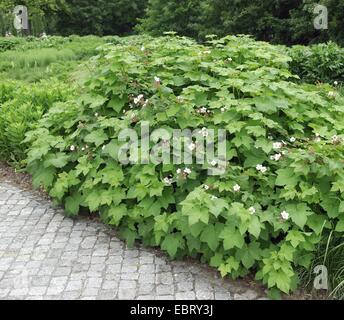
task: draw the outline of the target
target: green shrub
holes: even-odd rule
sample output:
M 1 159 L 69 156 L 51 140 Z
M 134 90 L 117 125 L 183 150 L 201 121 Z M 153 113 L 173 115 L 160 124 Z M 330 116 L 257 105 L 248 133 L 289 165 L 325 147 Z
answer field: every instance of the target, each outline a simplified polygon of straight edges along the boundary
M 307 47 L 305 46 L 295 46 L 290 49 L 289 52 L 293 60 L 291 63 L 291 68 L 292 72 L 300 76 L 301 80 L 313 83 L 318 82 L 323 82 L 332 83 L 335 81 L 343 83 L 344 81 L 344 49 L 331 42 L 327 44 L 320 44 Z
M 242 277 L 251 272 L 276 294 L 276 289 L 287 293 L 296 288 L 298 281 L 296 267 L 309 267 L 322 236 L 331 230 L 340 237 L 344 230 L 344 189 L 343 106 L 344 100 L 332 87 L 294 84 L 292 74 L 288 71 L 290 59 L 280 48 L 244 37 L 227 37 L 204 46 L 183 38 L 165 37 L 156 39 L 146 39 L 143 44 L 134 39 L 132 43 L 106 47 L 93 61 L 94 71 L 86 85 L 86 92 L 81 98 L 54 106 L 40 122 L 39 128 L 27 134 L 25 142 L 31 144 L 28 154 L 28 171 L 32 173 L 34 186 L 43 185 L 56 200 L 63 203 L 68 215 L 77 215 L 81 207 L 100 213 L 104 221 L 118 228 L 121 236 L 131 245 L 139 238 L 145 245 L 159 246 L 173 258 L 187 255 L 200 258 L 219 270 L 223 276 Z M 227 172 L 220 176 L 209 176 L 206 171 L 215 164 L 187 165 L 169 164 L 135 164 L 121 165 L 116 152 L 120 148 L 119 135 L 122 128 L 132 128 L 141 134 L 141 124 L 148 120 L 152 131 L 158 128 L 175 129 L 227 129 Z M 144 96 L 135 103 L 133 97 Z
M 0 160 L 11 162 L 17 165 L 21 165 L 21 161 L 25 159 L 27 145 L 22 143 L 25 137 L 26 132 L 37 127 L 37 122 L 43 115 L 54 103 L 66 101 L 73 94 L 73 88 L 69 85 L 53 80 L 42 82 L 35 84 L 27 85 L 20 82 L 5 82 L 0 84 Z
M 6 38 L 0 37 L 0 52 L 3 52 L 9 50 L 13 50 L 19 44 L 23 42 L 21 39 L 22 38 Z

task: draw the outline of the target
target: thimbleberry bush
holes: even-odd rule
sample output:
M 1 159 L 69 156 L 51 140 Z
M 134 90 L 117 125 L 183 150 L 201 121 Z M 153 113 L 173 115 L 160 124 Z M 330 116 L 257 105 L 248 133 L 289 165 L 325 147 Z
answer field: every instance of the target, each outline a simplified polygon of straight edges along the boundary
M 280 48 L 245 37 L 228 37 L 201 45 L 185 38 L 168 36 L 160 38 L 140 40 L 136 38 L 116 46 L 108 45 L 93 59 L 91 75 L 85 86 L 85 93 L 77 99 L 55 105 L 40 122 L 37 129 L 27 134 L 26 142 L 31 144 L 28 154 L 28 169 L 36 186 L 42 185 L 56 200 L 63 203 L 68 214 L 75 217 L 82 208 L 99 214 L 105 222 L 118 228 L 120 235 L 131 245 L 138 239 L 148 246 L 159 246 L 173 258 L 188 256 L 197 257 L 219 270 L 223 276 L 240 277 L 252 273 L 270 289 L 289 293 L 297 287 L 297 267 L 308 267 L 322 235 L 332 231 L 342 237 L 344 229 L 344 173 L 343 132 L 344 99 L 332 86 L 322 85 L 297 84 L 287 65 L 291 59 Z M 198 130 L 204 135 L 210 129 L 227 129 L 227 161 L 225 173 L 217 176 L 208 175 L 208 168 L 218 166 L 216 159 L 206 164 L 122 164 L 118 159 L 119 135 L 122 129 L 131 128 L 141 134 L 141 123 L 148 121 L 152 131 L 157 128 Z M 188 149 L 195 150 L 192 143 Z

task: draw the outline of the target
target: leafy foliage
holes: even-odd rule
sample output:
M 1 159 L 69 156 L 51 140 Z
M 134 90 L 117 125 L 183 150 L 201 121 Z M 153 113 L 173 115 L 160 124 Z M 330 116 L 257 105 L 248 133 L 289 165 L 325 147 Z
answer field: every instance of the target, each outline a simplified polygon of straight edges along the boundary
M 66 101 L 73 93 L 72 89 L 68 84 L 64 84 L 55 80 L 51 80 L 28 86 L 23 83 L 17 82 L 5 82 L 0 84 L 0 160 L 18 163 L 26 158 L 26 152 L 27 145 L 22 143 L 25 137 L 26 132 L 33 129 L 37 126 L 37 122 L 43 115 L 54 103 Z
M 28 153 L 28 171 L 32 173 L 35 186 L 43 185 L 54 198 L 63 203 L 68 214 L 75 217 L 82 207 L 101 214 L 104 221 L 118 228 L 122 237 L 131 245 L 140 238 L 145 245 L 159 246 L 172 257 L 197 256 L 219 270 L 223 276 L 240 277 L 252 272 L 271 289 L 288 293 L 296 287 L 298 282 L 296 267 L 309 267 L 322 235 L 332 230 L 337 236 L 342 236 L 344 192 L 343 175 L 343 112 L 344 98 L 330 85 L 294 84 L 295 77 L 289 71 L 290 56 L 285 55 L 284 49 L 243 37 L 230 36 L 202 46 L 186 38 L 168 37 L 153 39 L 132 38 L 115 46 L 108 45 L 93 59 L 94 67 L 82 96 L 51 108 L 35 130 L 28 133 L 25 142 L 30 145 Z M 228 132 L 228 164 L 226 174 L 216 177 L 207 175 L 208 165 L 191 165 L 189 174 L 179 174 L 178 169 L 185 170 L 182 165 L 145 164 L 120 165 L 117 155 L 119 146 L 118 135 L 122 128 L 134 128 L 140 137 L 140 124 L 148 120 L 152 130 L 162 127 L 172 129 L 225 128 Z M 142 94 L 149 101 L 143 105 L 134 103 L 134 98 Z M 205 106 L 209 111 L 205 116 L 196 111 Z M 164 184 L 164 177 L 173 176 L 172 184 Z M 157 84 L 153 77 L 159 77 L 162 81 Z
M 332 83 L 336 81 L 339 82 L 344 82 L 344 49 L 331 42 L 327 44 L 320 44 L 307 47 L 303 46 L 295 46 L 289 49 L 289 53 L 293 60 L 291 64 L 291 68 L 294 73 L 299 75 L 301 79 L 312 83 L 319 82 L 325 82 Z

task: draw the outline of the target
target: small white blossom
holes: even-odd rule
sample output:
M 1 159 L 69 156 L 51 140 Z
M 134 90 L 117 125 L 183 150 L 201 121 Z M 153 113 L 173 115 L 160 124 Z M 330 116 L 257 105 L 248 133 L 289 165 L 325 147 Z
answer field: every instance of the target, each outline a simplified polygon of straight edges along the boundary
M 277 142 L 273 143 L 273 149 L 278 150 L 276 149 L 281 149 L 283 145 L 281 142 Z
M 204 185 L 203 187 L 205 190 L 209 190 L 210 187 L 208 185 Z
M 145 51 L 145 47 L 143 45 L 141 48 L 141 51 Z
M 206 54 L 210 54 L 212 52 L 209 50 L 207 50 L 202 53 Z
M 102 145 L 102 150 L 104 151 L 106 147 L 105 144 L 103 147 Z
M 141 94 L 135 98 L 134 99 L 134 104 L 137 105 L 142 102 L 142 101 L 144 98 L 145 97 Z
M 224 113 L 226 110 L 226 108 L 221 108 L 221 113 Z
M 250 214 L 252 215 L 256 213 L 256 209 L 253 207 L 251 207 L 248 209 Z
M 273 140 L 273 136 L 269 135 L 268 138 L 269 140 Z
M 265 166 L 259 164 L 259 165 L 256 166 L 256 169 L 261 172 L 264 173 L 268 170 L 267 169 Z
M 72 152 L 76 150 L 74 149 L 76 149 L 74 145 L 73 144 L 70 148 L 70 152 L 71 150 Z
M 297 140 L 296 139 L 295 137 L 291 137 L 290 140 L 291 143 L 293 143 Z
M 192 172 L 189 168 L 185 168 L 184 171 L 184 173 L 188 175 L 192 173 Z
M 169 178 L 170 177 L 165 177 L 163 180 L 163 182 L 167 185 L 171 185 L 173 183 L 173 179 Z
M 204 114 L 208 113 L 208 109 L 205 107 L 203 107 L 198 110 L 198 111 L 200 114 Z
M 158 84 L 162 83 L 161 82 L 161 79 L 159 77 L 155 76 L 154 79 L 154 81 Z
M 338 85 L 338 81 L 334 81 L 334 85 L 337 86 Z
M 289 219 L 289 213 L 285 211 L 281 212 L 281 218 L 286 221 L 287 220 Z
M 233 188 L 234 192 L 240 192 L 241 188 L 237 183 Z
M 85 151 L 85 147 L 81 147 L 83 148 L 80 150 Z
M 176 171 L 178 175 L 181 174 L 182 170 L 181 169 L 177 169 L 177 171 Z
M 233 61 L 232 58 L 228 58 L 227 61 L 232 62 Z
M 332 143 L 335 144 L 339 144 L 337 143 L 341 142 L 341 138 L 336 135 L 335 134 L 332 138 Z
M 262 167 L 260 171 L 263 173 L 265 173 L 267 171 L 267 167 L 263 166 Z
M 97 117 L 100 115 L 97 113 L 95 113 L 94 116 Z
M 335 97 L 335 92 L 331 91 L 328 93 L 328 97 L 332 98 Z
M 199 133 L 202 134 L 203 137 L 208 137 L 209 135 L 208 129 L 204 127 L 204 129 L 203 127 Z
M 278 161 L 281 159 L 282 155 L 283 154 L 277 153 L 279 154 L 276 154 L 270 157 L 271 160 Z

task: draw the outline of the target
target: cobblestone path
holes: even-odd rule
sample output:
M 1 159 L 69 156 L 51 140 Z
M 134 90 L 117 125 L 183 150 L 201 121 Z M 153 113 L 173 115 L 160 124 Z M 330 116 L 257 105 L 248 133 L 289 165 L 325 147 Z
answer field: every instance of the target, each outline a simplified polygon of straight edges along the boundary
M 0 299 L 159 299 L 219 299 L 223 300 L 242 299 L 260 299 L 263 291 L 255 286 L 248 286 L 242 281 L 221 280 L 217 273 L 196 261 L 171 261 L 163 254 L 156 250 L 137 246 L 131 249 L 116 237 L 116 233 L 101 223 L 84 218 L 72 220 L 64 216 L 62 211 L 53 207 L 50 202 L 41 198 L 36 193 L 22 190 L 8 183 L 0 183 Z

